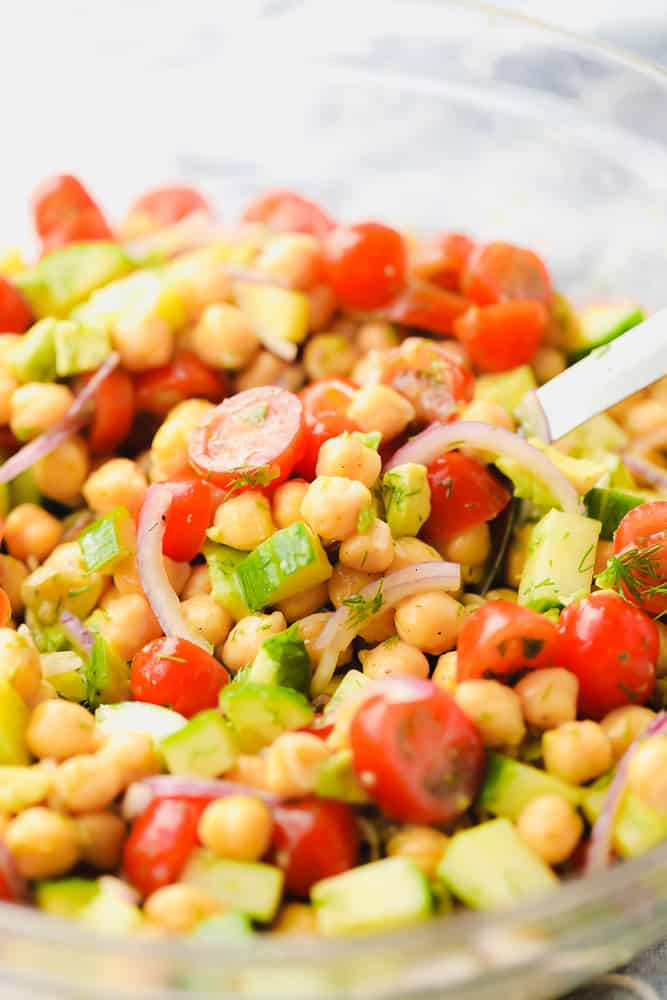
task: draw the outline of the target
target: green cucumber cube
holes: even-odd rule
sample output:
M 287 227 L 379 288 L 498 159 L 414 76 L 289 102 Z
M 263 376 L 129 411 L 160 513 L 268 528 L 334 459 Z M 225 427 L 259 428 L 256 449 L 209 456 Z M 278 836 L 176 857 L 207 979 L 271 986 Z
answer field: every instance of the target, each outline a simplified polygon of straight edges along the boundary
M 222 689 L 219 701 L 220 709 L 238 734 L 240 752 L 254 753 L 271 743 L 281 732 L 297 730 L 309 725 L 314 717 L 314 710 L 304 695 L 294 689 L 273 684 L 245 681 L 239 684 L 231 684 Z
M 28 708 L 23 700 L 10 683 L 2 678 L 0 682 L 0 765 L 26 765 L 30 763 L 30 754 L 27 746 L 26 735 L 30 713 Z
M 298 622 L 294 622 L 288 629 L 265 640 L 250 667 L 247 679 L 255 682 L 276 684 L 297 690 L 307 694 L 310 688 L 312 669 L 310 658 L 300 632 Z
M 134 267 L 133 262 L 119 243 L 101 241 L 72 244 L 47 254 L 32 268 L 16 276 L 15 281 L 37 317 L 66 317 L 76 305 L 86 299 L 95 290 L 128 273 Z
M 599 487 L 594 487 L 584 496 L 584 502 L 588 516 L 601 522 L 601 528 L 600 537 L 605 540 L 612 540 L 615 531 L 623 517 L 632 509 L 645 501 L 643 497 L 623 492 L 619 490 Z
M 151 737 L 156 745 L 163 739 L 183 729 L 187 724 L 187 719 L 180 714 L 166 707 L 145 702 L 123 701 L 113 704 L 100 704 L 95 713 L 95 720 L 98 729 L 104 734 L 146 733 Z
M 478 801 L 479 808 L 484 812 L 516 821 L 524 808 L 532 799 L 542 795 L 555 794 L 565 799 L 576 807 L 582 803 L 583 793 L 581 789 L 532 766 L 491 751 L 487 756 L 487 763 L 484 783 Z
M 578 321 L 569 332 L 566 345 L 571 360 L 577 360 L 594 350 L 609 343 L 628 330 L 642 322 L 645 318 L 643 310 L 635 303 L 626 301 L 589 305 L 578 313 Z
M 243 594 L 249 608 L 254 611 L 282 601 L 329 579 L 332 573 L 332 568 L 319 539 L 304 522 L 298 521 L 276 532 L 241 561 L 236 570 Z
M 90 707 L 96 709 L 100 704 L 126 701 L 130 693 L 130 671 L 129 666 L 99 632 L 95 636 L 91 657 L 84 667 L 84 672 L 87 688 L 87 700 Z M 87 622 L 89 628 L 95 633 L 95 614 Z
M 528 549 L 528 554 L 521 577 L 518 596 L 519 604 L 541 611 L 564 605 L 577 596 L 589 593 L 592 585 L 596 549 L 601 527 L 599 521 L 578 514 L 566 513 L 552 509 L 534 527 Z
M 45 318 L 34 324 L 24 335 L 19 343 L 8 354 L 8 363 L 13 373 L 20 382 L 50 382 L 55 380 L 56 376 L 55 331 L 58 325 L 58 321 L 52 318 Z
M 199 848 L 192 852 L 180 879 L 184 883 L 201 889 L 224 906 L 239 910 L 256 920 L 267 923 L 273 919 L 281 902 L 284 879 L 284 873 L 277 867 L 262 863 L 243 862 L 222 859 L 207 849 Z
M 319 771 L 315 790 L 316 794 L 322 798 L 328 798 L 355 804 L 365 804 L 371 801 L 365 791 L 359 783 L 353 766 L 352 751 L 346 748 L 337 751 L 326 760 Z
M 186 725 L 160 741 L 159 747 L 170 773 L 183 776 L 216 777 L 233 767 L 238 757 L 238 744 L 232 727 L 215 709 L 200 712 L 189 720 Z
M 431 513 L 431 493 L 426 466 L 414 463 L 407 463 L 395 467 L 384 474 L 382 481 L 382 494 L 387 523 L 394 537 L 409 536 L 416 536 Z
M 213 598 L 238 621 L 251 613 L 242 592 L 239 580 L 236 572 L 238 565 L 246 558 L 247 553 L 236 550 L 224 545 L 207 541 L 204 546 L 203 551 L 209 570 Z
M 517 409 L 525 394 L 537 388 L 537 383 L 532 368 L 528 365 L 523 365 L 505 372 L 494 374 L 484 374 L 477 377 L 475 381 L 474 399 L 495 403 L 504 407 L 511 415 Z
M 72 877 L 71 878 L 48 880 L 37 883 L 35 887 L 35 903 L 38 908 L 52 915 L 71 919 L 78 918 L 85 907 L 92 902 L 100 891 L 98 881 L 94 879 Z
M 65 320 L 57 322 L 54 334 L 56 375 L 61 379 L 80 373 L 95 370 L 104 362 L 111 352 L 112 347 L 109 335 L 105 328 L 72 320 Z
M 134 551 L 134 536 L 132 519 L 128 508 L 118 506 L 95 521 L 83 530 L 78 540 L 86 570 L 113 574 L 119 563 Z

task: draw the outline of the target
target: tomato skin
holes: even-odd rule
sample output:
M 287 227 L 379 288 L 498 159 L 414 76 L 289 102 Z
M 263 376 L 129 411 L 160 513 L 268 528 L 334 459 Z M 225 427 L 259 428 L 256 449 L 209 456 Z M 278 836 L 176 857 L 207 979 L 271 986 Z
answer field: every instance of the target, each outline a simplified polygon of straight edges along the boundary
M 210 800 L 205 799 L 171 798 L 154 798 L 137 820 L 124 845 L 123 862 L 124 871 L 129 881 L 143 896 L 147 896 L 156 890 L 177 880 L 192 851 L 197 845 L 197 826 L 202 813 Z
M 400 233 L 392 228 L 376 222 L 365 222 L 350 226 L 339 227 L 331 232 L 325 242 L 324 248 L 328 283 L 341 303 L 347 308 L 368 310 L 378 308 L 390 302 L 403 286 L 407 269 L 407 253 L 405 243 Z
M 284 189 L 272 189 L 250 202 L 242 216 L 243 221 L 264 223 L 277 232 L 295 232 L 308 233 L 322 240 L 334 227 L 334 223 L 326 213 L 315 203 L 294 192 Z
M 621 521 L 614 535 L 614 554 L 618 555 L 632 549 L 651 550 L 645 558 L 650 562 L 649 572 L 633 571 L 633 588 L 623 582 L 623 594 L 626 599 L 651 615 L 662 615 L 667 609 L 667 593 L 654 592 L 650 594 L 651 589 L 664 585 L 667 580 L 667 501 L 654 501 L 637 506 L 629 511 Z
M 471 308 L 454 322 L 454 333 L 465 348 L 474 365 L 484 372 L 502 372 L 530 362 L 543 340 L 549 321 L 548 311 L 542 303 L 537 301 L 518 301 Z
M 276 864 L 285 872 L 285 889 L 296 896 L 307 897 L 313 884 L 321 879 L 339 874 L 353 867 L 357 860 L 359 845 L 359 833 L 355 817 L 351 808 L 345 803 L 312 797 L 277 806 L 274 811 L 274 827 L 272 845 L 272 855 Z
M 615 708 L 629 704 L 644 704 L 653 692 L 659 648 L 659 638 L 656 624 L 640 610 L 613 592 L 599 591 L 567 606 L 561 613 L 559 627 L 559 664 L 575 673 L 579 681 L 579 712 L 585 716 L 598 720 Z
M 22 333 L 32 324 L 34 319 L 31 309 L 21 293 L 8 279 L 0 275 L 0 332 L 15 333 Z
M 88 445 L 92 454 L 99 455 L 111 453 L 127 437 L 132 427 L 136 410 L 134 385 L 129 375 L 118 367 L 107 376 L 95 393 L 95 410 L 88 432 Z M 84 385 L 93 375 L 83 375 L 76 383 L 80 386 Z
M 34 191 L 31 199 L 34 225 L 37 233 L 45 244 L 45 248 L 50 250 L 62 245 L 81 240 L 103 240 L 112 238 L 112 232 L 101 211 L 88 192 L 78 179 L 71 175 L 52 175 L 42 181 Z
M 359 429 L 357 424 L 347 414 L 347 409 L 355 391 L 353 384 L 342 379 L 333 378 L 318 381 L 303 389 L 299 395 L 304 408 L 305 428 L 305 442 L 302 456 L 295 469 L 296 474 L 310 481 L 315 478 L 317 460 L 320 448 L 329 439 L 345 432 L 352 432 Z
M 422 528 L 424 538 L 437 548 L 442 547 L 449 539 L 463 531 L 495 518 L 511 500 L 511 492 L 490 470 L 486 464 L 475 458 L 453 450 L 441 456 L 428 466 L 428 477 L 431 494 L 431 515 Z
M 375 380 L 390 386 L 407 398 L 413 404 L 417 420 L 427 423 L 434 421 L 449 422 L 456 418 L 458 409 L 473 398 L 474 378 L 471 372 L 455 361 L 445 347 L 433 341 L 418 337 L 409 337 L 397 348 L 393 348 L 380 352 L 375 362 Z
M 198 479 L 168 482 L 164 484 L 172 493 L 172 500 L 167 512 L 165 530 L 163 541 L 163 553 L 170 558 L 180 562 L 189 562 L 200 550 L 206 538 L 206 530 L 210 524 L 212 509 L 212 497 L 209 485 Z
M 135 700 L 169 707 L 188 718 L 205 709 L 217 707 L 220 689 L 227 684 L 229 678 L 224 668 L 215 658 L 193 643 L 181 638 L 165 636 L 151 641 L 134 656 L 131 669 L 131 690 Z
M 131 207 L 130 214 L 138 213 L 148 217 L 158 226 L 166 226 L 177 222 L 196 211 L 205 212 L 209 217 L 213 215 L 211 207 L 202 194 L 192 187 L 185 185 L 164 185 L 152 189 L 146 192 L 135 201 Z
M 420 249 L 416 259 L 413 263 L 412 270 L 416 277 L 426 279 L 448 291 L 459 292 L 462 273 L 475 246 L 474 242 L 463 233 L 445 231 L 437 235 Z
M 479 245 L 469 258 L 462 278 L 462 286 L 465 296 L 477 305 L 483 306 L 513 300 L 536 300 L 548 305 L 554 294 L 549 274 L 541 258 L 531 250 L 500 241 Z
M 5 627 L 10 620 L 12 611 L 10 601 L 6 591 L 2 588 L 0 588 L 0 627 Z
M 488 602 L 465 620 L 458 637 L 457 648 L 457 677 L 459 682 L 467 680 L 491 677 L 508 678 L 519 671 L 553 666 L 560 662 L 558 658 L 560 646 L 556 626 L 544 616 L 532 610 L 504 600 Z
M 408 285 L 382 313 L 387 320 L 445 336 L 452 335 L 455 322 L 469 307 L 469 302 L 461 295 L 424 282 L 418 282 Z
M 167 364 L 140 374 L 135 380 L 137 409 L 163 418 L 175 405 L 190 398 L 202 398 L 215 402 L 219 402 L 226 397 L 229 391 L 229 380 L 223 373 L 214 371 L 201 361 L 193 352 L 184 351 L 175 355 L 172 361 Z

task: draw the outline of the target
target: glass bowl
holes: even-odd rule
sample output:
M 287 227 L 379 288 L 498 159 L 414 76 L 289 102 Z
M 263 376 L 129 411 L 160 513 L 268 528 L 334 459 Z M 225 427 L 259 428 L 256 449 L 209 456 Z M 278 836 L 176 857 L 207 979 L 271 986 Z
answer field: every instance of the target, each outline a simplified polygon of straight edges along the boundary
M 578 301 L 616 294 L 637 298 L 650 307 L 664 305 L 667 237 L 667 77 L 655 67 L 530 21 L 471 3 L 418 0 L 342 0 L 269 0 L 228 6 L 199 0 L 183 5 L 120 2 L 102 13 L 97 4 L 23 2 L 3 31 L 2 90 L 13 98 L 3 104 L 2 242 L 27 235 L 25 201 L 31 185 L 47 171 L 68 170 L 83 176 L 103 203 L 119 214 L 133 194 L 162 179 L 187 178 L 202 186 L 230 220 L 250 196 L 269 186 L 291 186 L 323 202 L 338 218 L 380 217 L 409 228 L 462 228 L 482 238 L 505 238 L 537 248 L 548 259 L 560 288 Z M 667 926 L 667 845 L 594 879 L 574 883 L 532 906 L 500 915 L 463 914 L 407 930 L 348 940 L 270 938 L 214 943 L 96 934 L 32 911 L 0 905 L 0 991 L 4 996 L 89 998 L 208 996 L 261 998 L 496 998 L 542 1000 L 623 962 L 664 933 Z

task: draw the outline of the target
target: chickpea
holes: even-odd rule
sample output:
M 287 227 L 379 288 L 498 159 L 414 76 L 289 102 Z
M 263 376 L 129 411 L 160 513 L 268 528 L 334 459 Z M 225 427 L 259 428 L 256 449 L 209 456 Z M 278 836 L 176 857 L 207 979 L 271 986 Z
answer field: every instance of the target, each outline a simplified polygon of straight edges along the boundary
M 400 640 L 395 636 L 380 644 L 371 650 L 363 651 L 359 654 L 363 667 L 364 674 L 374 679 L 389 676 L 410 676 L 424 679 L 428 678 L 430 671 L 429 662 L 420 650 Z
M 194 351 L 204 362 L 212 367 L 234 370 L 244 369 L 260 350 L 260 343 L 244 313 L 236 306 L 225 303 L 218 303 L 207 306 L 192 334 L 192 346 Z
M 531 364 L 537 380 L 540 385 L 544 384 L 565 370 L 566 364 L 566 359 L 563 352 L 554 347 L 544 346 L 537 351 L 533 357 Z
M 660 621 L 656 621 L 655 623 L 658 630 L 659 644 L 658 660 L 656 666 L 656 673 L 659 678 L 667 675 L 667 625 Z
M 359 516 L 363 510 L 370 509 L 372 502 L 371 492 L 362 483 L 342 477 L 318 476 L 309 486 L 303 500 L 301 509 L 303 518 L 315 532 L 327 541 L 343 541 L 356 533 Z
M 328 582 L 328 591 L 330 600 L 336 608 L 340 607 L 347 598 L 357 593 L 368 584 L 381 578 L 378 576 L 348 567 L 339 562 L 335 566 Z
M 518 603 L 518 594 L 516 590 L 500 587 L 502 588 L 494 588 L 488 591 L 485 596 L 486 602 L 499 600 L 508 601 L 512 603 Z
M 397 436 L 414 420 L 415 410 L 411 403 L 392 388 L 381 384 L 365 385 L 355 393 L 348 409 L 348 416 L 356 422 L 363 431 L 380 431 L 384 442 L 389 441 Z
M 137 512 L 143 501 L 148 485 L 145 475 L 132 460 L 124 458 L 115 458 L 106 462 L 95 470 L 83 484 L 82 491 L 88 506 L 97 513 L 102 514 L 109 512 L 118 505 L 127 507 L 133 514 Z
M 317 611 L 328 603 L 328 590 L 326 582 L 322 582 L 280 602 L 278 606 L 284 615 L 287 621 L 291 623 Z
M 631 744 L 642 734 L 655 718 L 655 713 L 649 709 L 638 705 L 625 705 L 610 712 L 601 720 L 600 725 L 611 744 L 614 761 L 619 761 Z
M 362 355 L 374 350 L 383 351 L 398 345 L 398 337 L 394 328 L 391 324 L 382 322 L 369 322 L 363 324 L 359 329 L 357 335 L 357 343 Z
M 176 259 L 169 265 L 168 274 L 169 283 L 185 306 L 189 319 L 193 321 L 197 320 L 206 306 L 229 299 L 231 294 L 230 281 L 221 265 L 216 253 L 205 250 L 203 252 L 188 254 Z
M 270 614 L 255 614 L 244 617 L 233 627 L 224 644 L 222 654 L 224 665 L 234 674 L 244 666 L 252 662 L 265 640 L 274 635 L 285 630 L 286 626 L 285 618 L 281 612 L 276 611 Z
M 266 385 L 278 384 L 279 380 L 289 372 L 290 365 L 276 357 L 268 351 L 261 351 L 246 369 L 236 377 L 236 391 L 241 391 Z
M 144 913 L 150 921 L 169 932 L 186 933 L 190 931 L 201 921 L 221 909 L 220 904 L 200 888 L 183 883 L 176 882 L 156 890 L 144 902 Z
M 10 602 L 12 615 L 20 615 L 24 609 L 24 604 L 22 594 L 22 585 L 28 574 L 28 570 L 24 563 L 12 556 L 0 554 L 0 586 L 8 596 Z
M 305 796 L 314 790 L 320 768 L 330 756 L 330 751 L 321 739 L 309 733 L 297 732 L 284 732 L 265 751 L 265 778 L 268 789 L 276 795 L 287 797 Z
M 394 558 L 387 572 L 394 572 L 407 566 L 422 562 L 439 561 L 442 557 L 433 547 L 414 537 L 407 536 L 394 539 Z
M 481 422 L 502 428 L 510 431 L 514 430 L 515 422 L 513 418 L 506 408 L 497 403 L 481 400 L 474 400 L 465 407 L 461 415 L 461 419 L 469 421 Z
M 636 749 L 631 756 L 628 767 L 628 787 L 647 805 L 661 815 L 667 814 L 667 738 L 661 735 L 646 738 Z
M 73 813 L 99 812 L 109 806 L 124 787 L 120 768 L 111 757 L 97 753 L 73 756 L 59 766 L 55 774 L 54 789 L 56 800 L 64 808 Z
M 31 715 L 26 735 L 28 747 L 36 758 L 53 758 L 59 762 L 76 755 L 91 753 L 95 748 L 95 722 L 93 716 L 79 704 L 62 700 L 46 700 L 37 705 Z
M 224 643 L 233 625 L 233 620 L 231 616 L 210 594 L 202 593 L 181 602 L 181 611 L 186 621 L 194 633 L 202 637 L 214 646 Z
M 301 520 L 301 505 L 309 485 L 305 480 L 295 479 L 283 483 L 274 490 L 272 505 L 273 518 L 277 528 L 281 529 Z
M 68 387 L 55 383 L 38 383 L 26 383 L 14 391 L 10 400 L 10 427 L 15 436 L 22 441 L 30 440 L 48 429 L 63 418 L 73 403 L 74 396 Z
M 438 591 L 429 591 L 405 599 L 398 604 L 395 614 L 396 628 L 400 638 L 425 652 L 438 655 L 453 648 L 464 619 L 463 608 L 461 604 L 448 594 Z
M 515 530 L 508 552 L 505 563 L 505 578 L 508 585 L 512 588 L 518 590 L 528 552 L 534 525 L 526 524 Z
M 4 836 L 6 845 L 13 857 L 19 871 L 24 878 L 35 879 L 49 878 L 64 874 L 78 862 L 79 850 L 75 824 L 71 819 L 45 807 L 37 806 L 23 811 L 9 823 Z
M 631 436 L 642 436 L 658 428 L 663 427 L 667 424 L 667 402 L 656 399 L 645 399 L 632 406 L 625 418 L 625 428 Z
M 304 350 L 303 361 L 306 373 L 311 381 L 327 378 L 349 376 L 359 357 L 358 349 L 345 336 L 333 333 L 319 333 L 309 339 Z
M 480 566 L 488 559 L 491 547 L 488 523 L 481 523 L 465 530 L 448 539 L 443 546 L 442 552 L 445 559 L 474 567 Z
M 371 488 L 379 477 L 382 465 L 380 456 L 376 450 L 366 445 L 360 440 L 348 434 L 341 434 L 324 442 L 319 451 L 316 471 L 318 476 L 341 477 L 358 481 Z
M 312 288 L 320 278 L 322 273 L 322 250 L 319 240 L 310 234 L 289 232 L 274 236 L 253 263 L 254 268 L 289 285 L 292 289 L 302 291 Z
M 131 372 L 140 372 L 161 366 L 169 362 L 173 354 L 175 339 L 174 330 L 166 320 L 159 315 L 147 313 L 142 302 L 137 308 L 131 308 L 115 320 L 111 333 L 114 347 L 119 354 L 123 367 Z
M 415 825 L 409 825 L 404 827 L 390 837 L 386 846 L 387 856 L 396 856 L 407 857 L 417 865 L 427 878 L 431 879 L 435 877 L 439 863 L 449 842 L 449 837 L 432 827 Z
M 25 701 L 30 703 L 37 697 L 42 679 L 40 655 L 30 636 L 15 631 L 10 627 L 0 628 L 0 678 L 8 681 L 17 692 Z
M 367 532 L 353 535 L 345 540 L 340 547 L 339 554 L 340 562 L 352 568 L 372 573 L 381 572 L 387 569 L 391 565 L 394 555 L 394 543 L 388 523 L 376 518 Z
M 365 642 L 372 643 L 382 643 L 396 634 L 395 613 L 394 608 L 385 608 L 373 616 L 358 630 L 358 634 Z
M 12 509 L 5 520 L 5 539 L 10 555 L 16 559 L 25 560 L 32 556 L 41 563 L 57 544 L 62 536 L 63 528 L 61 522 L 42 508 L 32 503 L 24 503 Z
M 554 794 L 544 794 L 533 799 L 522 809 L 517 822 L 517 830 L 523 841 L 540 857 L 548 864 L 553 865 L 562 863 L 570 857 L 580 840 L 583 833 L 583 821 L 575 809 L 566 799 Z
M 309 312 L 309 331 L 313 333 L 327 330 L 330 326 L 337 309 L 337 299 L 332 289 L 326 284 L 318 284 L 307 292 Z
M 611 742 L 600 725 L 590 720 L 566 723 L 553 730 L 544 733 L 542 739 L 542 748 L 544 764 L 547 771 L 573 784 L 583 784 L 601 775 L 612 767 L 613 757 Z
M 210 594 L 212 589 L 210 574 L 207 564 L 203 564 L 193 567 L 186 582 L 181 594 L 181 598 L 184 602 L 195 596 L 203 594 Z
M 225 779 L 249 787 L 268 791 L 265 760 L 263 756 L 247 754 L 240 754 L 234 767 L 225 773 Z
M 5 363 L 0 358 L 0 425 L 4 426 L 9 423 L 11 416 L 11 400 L 13 395 L 20 385 L 18 381 Z
M 576 675 L 561 668 L 549 668 L 529 671 L 516 686 L 515 690 L 521 701 L 521 706 L 525 720 L 530 725 L 542 730 L 554 729 L 563 724 L 576 720 L 579 685 Z
M 104 743 L 98 753 L 99 760 L 117 769 L 120 775 L 122 788 L 136 781 L 160 773 L 161 769 L 160 762 L 155 752 L 152 738 L 147 732 L 127 732 L 112 734 Z
M 79 437 L 72 437 L 61 444 L 53 451 L 36 462 L 33 468 L 36 485 L 45 496 L 65 504 L 73 502 L 80 494 L 82 486 L 88 475 L 89 469 L 88 451 L 85 442 Z
M 153 482 L 167 481 L 190 469 L 188 451 L 189 440 L 193 430 L 200 424 L 204 422 L 214 409 L 214 405 L 207 401 L 198 399 L 189 399 L 174 407 L 154 436 L 151 447 L 150 458 L 150 477 Z
M 126 833 L 126 825 L 120 817 L 110 812 L 93 812 L 75 818 L 77 837 L 82 861 L 100 871 L 111 871 L 117 868 L 120 862 Z
M 479 679 L 464 681 L 456 685 L 454 697 L 459 707 L 475 724 L 479 730 L 484 746 L 493 748 L 516 747 L 521 743 L 526 733 L 521 710 L 521 704 L 518 696 L 514 690 L 494 680 Z
M 108 591 L 101 604 L 107 606 L 121 595 L 130 594 L 143 594 L 143 590 L 139 576 L 135 555 L 131 554 L 121 561 L 117 566 L 113 575 L 113 583 L 116 593 Z M 169 583 L 176 593 L 181 595 L 190 576 L 190 568 L 187 563 L 177 562 L 164 555 L 163 560 Z
M 439 657 L 431 679 L 436 685 L 450 694 L 454 694 L 457 686 L 457 662 L 458 658 L 456 650 L 453 650 L 443 654 Z
M 597 543 L 596 550 L 594 568 L 594 574 L 600 573 L 606 568 L 608 560 L 613 554 L 613 542 L 604 540 L 602 540 Z
M 333 612 L 326 611 L 308 615 L 299 621 L 299 631 L 306 647 L 309 657 L 314 664 L 319 663 L 322 653 L 314 647 L 314 643 L 331 617 Z M 349 646 L 344 650 L 340 652 L 337 659 L 337 667 L 347 663 L 351 658 L 351 647 Z
M 317 921 L 314 909 L 310 904 L 289 902 L 282 906 L 272 928 L 272 934 L 314 934 L 318 933 Z
M 124 660 L 130 660 L 145 644 L 162 635 L 162 630 L 147 600 L 142 594 L 128 593 L 116 597 L 106 605 L 98 623 L 99 631 Z
M 253 796 L 240 794 L 211 802 L 203 812 L 198 825 L 198 835 L 203 845 L 222 857 L 242 861 L 258 861 L 270 847 L 273 828 L 273 820 L 271 812 L 262 800 Z
M 214 521 L 216 540 L 233 548 L 249 552 L 271 536 L 275 530 L 269 500 L 259 491 L 249 490 L 221 503 L 216 510 Z

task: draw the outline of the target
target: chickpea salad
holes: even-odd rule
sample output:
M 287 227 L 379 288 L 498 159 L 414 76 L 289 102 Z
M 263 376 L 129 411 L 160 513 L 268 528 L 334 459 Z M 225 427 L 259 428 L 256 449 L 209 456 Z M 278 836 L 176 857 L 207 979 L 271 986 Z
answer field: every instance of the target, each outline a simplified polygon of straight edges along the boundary
M 642 308 L 625 299 L 574 308 L 554 287 L 545 263 L 531 249 L 446 231 L 425 240 L 378 222 L 338 223 L 317 205 L 292 191 L 274 190 L 252 201 L 239 221 L 223 225 L 199 191 L 178 185 L 148 191 L 114 227 L 79 180 L 63 175 L 47 178 L 34 193 L 31 210 L 42 253 L 27 262 L 17 250 L 0 251 L 0 898 L 107 932 L 205 934 L 222 938 L 264 932 L 345 935 L 413 924 L 462 908 L 497 910 L 554 891 L 560 883 L 643 853 L 667 838 L 667 545 L 667 381 L 663 380 L 552 444 L 534 435 L 524 415 L 532 390 L 642 320 Z

